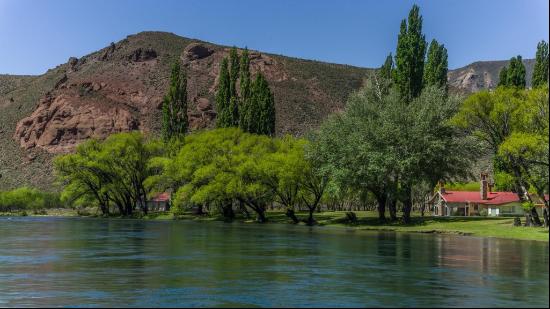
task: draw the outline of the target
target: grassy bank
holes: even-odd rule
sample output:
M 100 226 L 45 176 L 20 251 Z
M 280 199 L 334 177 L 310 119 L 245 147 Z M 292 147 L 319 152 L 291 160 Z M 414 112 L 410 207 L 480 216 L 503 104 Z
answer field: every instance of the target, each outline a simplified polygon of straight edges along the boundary
M 376 230 L 402 232 L 429 233 L 435 233 L 463 235 L 482 237 L 493 237 L 526 240 L 549 241 L 549 232 L 547 228 L 513 227 L 513 218 L 463 217 L 422 217 L 418 214 L 414 214 L 410 225 L 405 225 L 395 222 L 379 223 L 376 212 L 362 211 L 356 211 L 357 223 L 347 223 L 345 212 L 328 212 L 316 213 L 317 226 L 323 226 L 356 229 L 361 230 Z M 170 213 L 151 213 L 145 216 L 135 215 L 133 219 L 156 220 L 191 220 L 204 222 L 225 220 L 222 216 L 208 215 L 200 216 L 189 213 L 175 217 Z M 72 209 L 55 208 L 57 209 L 48 209 L 44 212 L 38 213 L 29 212 L 24 215 L 32 216 L 90 216 L 94 217 L 98 215 L 91 211 L 79 211 Z M 282 211 L 269 211 L 267 215 L 269 224 L 292 224 Z M 235 222 L 254 223 L 254 220 L 241 217 L 236 217 Z M 305 219 L 308 214 L 298 212 L 297 216 L 301 219 Z M 5 215 L 23 215 L 20 213 L 0 213 L 0 216 Z M 298 224 L 305 225 L 303 222 Z
M 377 230 L 401 232 L 432 233 L 439 233 L 485 237 L 493 237 L 526 240 L 549 241 L 549 232 L 547 228 L 518 227 L 513 227 L 513 218 L 463 217 L 422 217 L 418 215 L 413 216 L 411 224 L 406 225 L 396 222 L 379 223 L 376 212 L 358 211 L 356 214 L 358 219 L 356 223 L 349 223 L 346 219 L 345 212 L 328 212 L 316 213 L 315 216 L 319 226 L 323 226 L 347 228 L 362 230 Z M 290 223 L 289 219 L 285 216 L 283 212 L 267 212 L 268 223 Z M 214 216 L 199 216 L 187 214 L 178 217 L 178 219 L 183 219 L 203 221 L 208 221 L 223 220 L 223 218 Z M 152 214 L 148 218 L 153 219 L 168 219 L 172 216 L 166 214 L 158 215 Z M 297 217 L 306 219 L 306 213 L 297 213 Z M 248 222 L 254 222 L 251 220 L 247 220 L 243 218 L 237 218 L 237 221 Z

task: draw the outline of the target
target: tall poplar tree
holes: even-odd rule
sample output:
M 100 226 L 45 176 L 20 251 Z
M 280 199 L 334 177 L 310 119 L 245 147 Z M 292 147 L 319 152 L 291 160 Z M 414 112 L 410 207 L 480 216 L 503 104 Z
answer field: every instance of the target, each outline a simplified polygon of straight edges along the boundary
M 508 70 L 507 66 L 505 66 L 500 70 L 499 75 L 499 79 L 498 86 L 507 86 L 508 84 L 508 79 L 507 74 Z
M 509 66 L 507 70 L 507 81 L 506 85 L 511 87 L 524 88 L 526 87 L 526 70 L 524 65 L 522 61 L 522 57 L 519 55 L 516 57 L 511 58 Z
M 253 99 L 255 102 L 255 107 L 259 109 L 259 116 L 257 128 L 257 132 L 252 132 L 254 133 L 267 135 L 272 136 L 275 132 L 275 113 L 274 98 L 267 81 L 261 73 L 258 73 L 254 85 L 253 92 Z
M 418 97 L 422 90 L 423 84 L 424 62 L 426 50 L 426 44 L 425 37 L 422 33 L 422 17 L 419 12 L 419 7 L 415 4 L 409 13 L 408 21 L 402 20 L 398 37 L 398 42 L 396 54 L 396 68 L 395 81 L 401 97 L 405 102 L 409 102 L 414 98 Z
M 239 77 L 240 69 L 239 57 L 238 52 L 235 46 L 231 48 L 229 56 L 229 62 L 230 66 L 229 70 L 230 82 L 230 99 L 229 103 L 230 125 L 233 126 L 239 126 L 239 100 L 237 90 L 237 81 Z
M 164 140 L 168 140 L 176 136 L 182 135 L 186 133 L 188 128 L 187 107 L 187 79 L 185 74 L 181 69 L 179 61 L 176 61 L 172 66 L 169 89 L 167 94 L 163 97 L 162 116 L 162 133 Z
M 549 79 L 549 48 L 548 43 L 544 41 L 539 42 L 537 46 L 536 58 L 535 65 L 533 70 L 532 79 L 532 87 L 536 88 L 548 83 Z
M 383 65 L 381 66 L 380 71 L 380 76 L 386 79 L 391 79 L 392 77 L 392 73 L 394 69 L 393 58 L 391 52 L 386 58 L 386 59 Z
M 248 50 L 246 47 L 241 56 L 240 63 L 240 99 L 239 122 L 239 127 L 244 131 L 249 132 L 248 128 L 251 122 L 250 107 L 251 86 L 250 69 L 250 62 Z
M 231 122 L 230 103 L 231 99 L 230 82 L 230 78 L 228 66 L 228 62 L 227 58 L 223 58 L 220 69 L 218 86 L 216 96 L 216 102 L 217 116 L 216 125 L 218 128 L 231 127 Z
M 433 39 L 430 44 L 426 64 L 424 70 L 424 86 L 435 86 L 441 88 L 447 88 L 447 83 L 448 61 L 447 51 L 444 45 L 438 43 L 437 40 Z

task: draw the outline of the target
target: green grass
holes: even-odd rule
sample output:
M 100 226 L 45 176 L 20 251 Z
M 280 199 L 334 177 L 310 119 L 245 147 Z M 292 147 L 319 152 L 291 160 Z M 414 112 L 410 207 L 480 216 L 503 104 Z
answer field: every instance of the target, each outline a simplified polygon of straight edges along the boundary
M 337 212 L 324 212 L 315 214 L 315 218 L 319 226 L 347 228 L 361 230 L 376 230 L 402 232 L 427 233 L 434 233 L 464 235 L 480 237 L 492 237 L 512 239 L 544 241 L 549 242 L 549 232 L 547 228 L 520 227 L 513 227 L 513 218 L 461 217 L 422 217 L 418 214 L 414 214 L 412 220 L 411 224 L 405 225 L 398 222 L 392 222 L 380 223 L 377 217 L 377 213 L 373 211 L 359 211 L 355 212 L 359 220 L 354 224 L 346 222 L 345 212 L 339 211 Z M 271 211 L 267 213 L 268 223 L 290 224 L 290 220 L 283 212 L 277 211 Z M 188 214 L 177 216 L 178 219 L 204 221 L 220 221 L 224 219 L 219 216 L 199 216 Z M 297 215 L 300 219 L 305 219 L 307 214 L 303 212 L 298 212 Z M 247 220 L 243 218 L 237 218 L 237 221 L 248 222 L 253 222 L 253 220 Z

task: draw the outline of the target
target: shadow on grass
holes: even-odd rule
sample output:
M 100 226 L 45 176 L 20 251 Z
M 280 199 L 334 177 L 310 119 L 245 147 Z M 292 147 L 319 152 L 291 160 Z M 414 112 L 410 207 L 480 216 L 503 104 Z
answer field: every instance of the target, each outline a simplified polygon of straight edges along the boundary
M 390 220 L 382 221 L 375 217 L 362 217 L 353 223 L 348 221 L 346 217 L 329 219 L 323 222 L 325 224 L 342 224 L 350 226 L 360 226 L 362 225 L 369 226 L 423 226 L 435 223 L 460 223 L 464 222 L 487 221 L 505 221 L 500 224 L 507 224 L 510 222 L 506 222 L 512 218 L 499 218 L 477 217 L 439 217 L 427 216 L 425 217 L 412 217 L 410 223 L 406 224 L 403 223 L 399 217 L 395 222 Z

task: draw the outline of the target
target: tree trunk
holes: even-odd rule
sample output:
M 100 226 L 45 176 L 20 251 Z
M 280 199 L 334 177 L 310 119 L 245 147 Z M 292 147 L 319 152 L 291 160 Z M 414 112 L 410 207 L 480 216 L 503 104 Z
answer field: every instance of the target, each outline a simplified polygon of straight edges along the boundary
M 525 226 L 528 227 L 532 226 L 532 220 L 530 214 L 526 212 L 525 215 L 526 220 L 525 221 Z
M 315 211 L 315 207 L 311 208 L 309 208 L 309 214 L 306 224 L 309 226 L 311 226 L 315 224 L 316 223 L 313 217 L 313 212 Z
M 533 219 L 533 225 L 539 227 L 543 224 L 542 223 L 540 219 L 536 210 L 536 207 L 532 207 L 531 210 L 531 216 Z
M 295 212 L 292 208 L 287 208 L 285 215 L 290 218 L 293 222 L 295 224 L 299 223 L 299 219 L 296 217 Z
M 260 223 L 265 223 L 267 220 L 265 215 L 265 211 L 262 209 L 260 207 L 257 211 L 257 221 Z
M 410 186 L 406 186 L 405 188 L 404 186 L 404 191 L 403 210 L 403 215 L 402 219 L 403 223 L 408 224 L 411 222 L 412 198 L 411 200 L 411 190 Z
M 230 221 L 234 219 L 235 215 L 233 210 L 232 203 L 230 202 L 228 203 L 221 207 L 223 208 L 222 209 L 223 215 L 225 219 Z
M 389 200 L 388 206 L 390 214 L 390 217 L 391 221 L 397 221 L 397 210 L 396 199 L 392 196 Z
M 387 198 L 386 194 L 382 193 L 383 194 L 376 195 L 378 206 L 378 210 L 379 220 L 380 222 L 384 222 L 386 221 L 385 214 L 386 204 Z
M 246 207 L 241 200 L 240 202 L 239 200 L 239 207 L 240 209 L 244 214 L 247 219 L 250 219 L 251 217 L 249 212 L 246 208 Z

